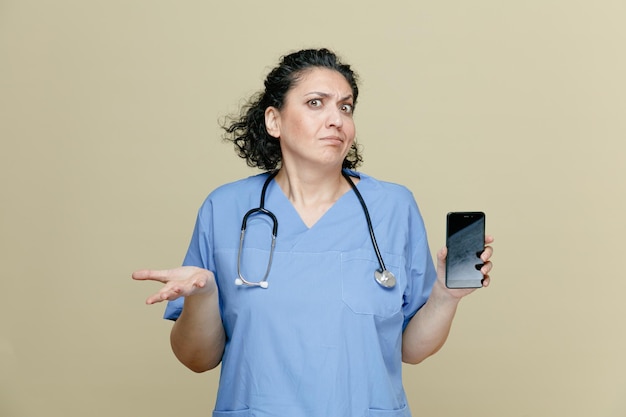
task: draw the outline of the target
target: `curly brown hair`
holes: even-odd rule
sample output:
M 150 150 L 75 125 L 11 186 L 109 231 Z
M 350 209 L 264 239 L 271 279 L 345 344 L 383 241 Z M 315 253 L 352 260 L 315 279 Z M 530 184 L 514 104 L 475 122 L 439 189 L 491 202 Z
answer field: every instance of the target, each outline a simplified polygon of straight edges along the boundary
M 312 68 L 320 67 L 335 70 L 342 74 L 351 87 L 355 107 L 358 95 L 357 75 L 350 66 L 341 62 L 336 54 L 327 49 L 321 49 L 305 49 L 283 56 L 278 66 L 269 73 L 264 82 L 264 89 L 251 97 L 242 107 L 239 115 L 227 118 L 225 123 L 221 126 L 225 131 L 224 140 L 232 142 L 238 155 L 246 160 L 248 166 L 266 170 L 273 170 L 280 166 L 282 159 L 282 154 L 279 142 L 267 132 L 265 122 L 265 112 L 268 107 L 274 107 L 280 110 L 283 106 L 286 95 L 289 91 L 300 79 L 303 73 Z M 354 169 L 362 163 L 362 157 L 355 141 L 343 162 L 343 168 Z

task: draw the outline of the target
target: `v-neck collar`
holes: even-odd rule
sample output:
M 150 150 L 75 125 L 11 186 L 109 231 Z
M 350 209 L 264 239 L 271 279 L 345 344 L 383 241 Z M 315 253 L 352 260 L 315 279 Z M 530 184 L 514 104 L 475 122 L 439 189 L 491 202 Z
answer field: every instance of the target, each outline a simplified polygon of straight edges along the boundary
M 326 228 L 332 228 L 337 221 L 343 221 L 345 215 L 346 219 L 357 213 L 362 213 L 362 208 L 356 196 L 355 192 L 351 188 L 339 197 L 311 227 L 307 226 L 293 204 L 275 180 L 271 180 L 266 193 L 265 205 L 267 209 L 275 212 L 278 220 L 278 229 L 277 244 L 281 242 L 289 247 L 293 248 L 301 241 L 317 234 L 319 229 L 321 233 L 326 233 Z M 360 189 L 364 179 L 362 175 L 352 171 L 347 171 L 349 175 L 359 177 L 359 183 L 355 185 Z
M 354 184 L 349 184 L 349 189 L 337 198 L 337 200 L 329 206 L 327 210 L 310 226 L 307 225 L 293 203 L 284 191 L 276 181 L 274 173 L 271 182 L 272 187 L 277 189 L 274 192 L 282 197 L 281 202 L 289 207 L 292 214 L 299 219 L 302 226 L 307 230 L 311 230 L 326 217 L 329 212 L 333 211 L 334 207 L 338 205 L 341 201 L 345 199 L 347 194 L 355 194 L 353 187 Z M 358 177 L 360 183 L 361 178 L 359 174 L 353 171 L 347 170 L 342 170 L 342 175 L 344 171 L 350 176 Z

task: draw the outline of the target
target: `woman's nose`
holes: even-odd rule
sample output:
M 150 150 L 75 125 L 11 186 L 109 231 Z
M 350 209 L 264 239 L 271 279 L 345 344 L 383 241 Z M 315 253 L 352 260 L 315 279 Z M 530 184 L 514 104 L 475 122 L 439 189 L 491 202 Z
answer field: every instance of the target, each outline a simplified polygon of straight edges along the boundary
M 341 128 L 343 125 L 343 116 L 340 109 L 338 108 L 330 107 L 328 111 L 329 113 L 327 116 L 327 126 L 331 127 L 332 126 L 336 127 L 337 128 Z

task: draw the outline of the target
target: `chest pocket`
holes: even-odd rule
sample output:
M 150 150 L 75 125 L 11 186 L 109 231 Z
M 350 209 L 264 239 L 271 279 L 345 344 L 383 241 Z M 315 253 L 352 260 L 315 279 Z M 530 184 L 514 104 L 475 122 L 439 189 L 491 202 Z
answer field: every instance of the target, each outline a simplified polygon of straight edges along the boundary
M 385 288 L 378 284 L 374 277 L 374 273 L 380 266 L 373 250 L 361 250 L 342 252 L 341 258 L 342 300 L 354 313 L 373 315 L 383 317 L 390 317 L 400 312 L 403 304 L 403 293 L 407 282 L 405 274 L 404 261 L 403 257 L 389 254 L 382 254 L 386 268 L 396 276 L 396 285 L 392 288 Z

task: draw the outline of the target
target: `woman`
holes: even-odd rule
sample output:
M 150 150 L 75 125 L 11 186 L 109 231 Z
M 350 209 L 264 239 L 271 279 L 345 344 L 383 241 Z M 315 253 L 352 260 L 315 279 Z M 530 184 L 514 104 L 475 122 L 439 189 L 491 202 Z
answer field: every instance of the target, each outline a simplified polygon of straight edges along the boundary
M 438 351 L 446 340 L 459 300 L 473 290 L 450 290 L 444 284 L 446 249 L 439 251 L 437 273 L 431 259 L 423 223 L 412 194 L 403 186 L 382 182 L 353 170 L 362 160 L 355 142 L 353 114 L 358 95 L 357 78 L 350 66 L 341 63 L 332 52 L 324 49 L 299 51 L 286 56 L 267 77 L 264 90 L 243 109 L 241 117 L 224 128 L 247 164 L 271 171 L 222 186 L 211 193 L 201 208 L 183 267 L 166 271 L 139 270 L 132 275 L 137 280 L 158 280 L 166 285 L 147 300 L 148 305 L 169 299 L 165 317 L 176 320 L 171 333 L 172 349 L 181 362 L 198 373 L 223 364 L 214 416 L 410 416 L 401 378 L 402 361 L 416 364 Z M 489 284 L 492 248 L 487 245 L 482 255 L 484 286 Z M 382 263 L 394 276 L 381 277 Z M 246 215 L 261 200 L 262 210 Z M 245 215 L 245 233 L 240 233 Z M 279 222 L 274 233 L 274 217 Z

